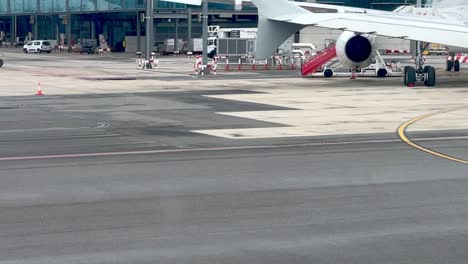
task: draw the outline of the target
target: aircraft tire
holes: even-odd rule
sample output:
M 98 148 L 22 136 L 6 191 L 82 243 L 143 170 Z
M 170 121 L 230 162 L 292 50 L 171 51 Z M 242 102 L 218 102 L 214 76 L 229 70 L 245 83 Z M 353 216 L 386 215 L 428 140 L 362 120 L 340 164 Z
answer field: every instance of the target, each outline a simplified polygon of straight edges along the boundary
M 334 74 L 332 70 L 330 69 L 326 69 L 323 74 L 324 74 L 324 77 L 329 78 L 333 77 L 333 73 Z
M 404 85 L 407 86 L 414 86 L 414 85 L 416 81 L 416 71 L 413 67 L 409 66 L 406 66 L 404 69 Z
M 427 76 L 427 78 L 424 83 L 427 87 L 434 87 L 436 83 L 436 73 L 435 68 L 430 66 L 426 66 L 425 68 L 425 72 Z
M 379 78 L 383 78 L 387 76 L 388 74 L 388 73 L 386 69 L 380 69 L 377 71 L 377 75 Z
M 450 72 L 452 69 L 454 65 L 453 66 L 453 61 L 449 60 L 447 60 L 446 65 L 446 71 Z
M 2 67 L 4 63 L 3 59 L 0 59 L 0 67 Z
M 455 72 L 459 72 L 460 70 L 460 62 L 461 61 L 457 60 L 452 64 L 454 64 L 453 67 Z

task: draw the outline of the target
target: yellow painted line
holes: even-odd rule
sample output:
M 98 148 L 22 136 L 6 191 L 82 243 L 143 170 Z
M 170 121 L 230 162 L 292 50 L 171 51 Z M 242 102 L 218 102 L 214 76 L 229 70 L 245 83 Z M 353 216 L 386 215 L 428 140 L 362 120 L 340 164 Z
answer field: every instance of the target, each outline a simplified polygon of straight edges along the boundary
M 458 109 L 454 109 L 442 111 L 418 117 L 411 120 L 403 124 L 399 127 L 397 131 L 400 138 L 407 144 L 412 147 L 427 153 L 444 159 L 463 164 L 468 165 L 468 161 L 441 153 L 424 147 L 415 143 L 410 139 L 408 137 L 406 133 L 408 127 L 409 127 L 415 123 L 428 118 L 442 114 L 458 110 L 461 108 L 456 108 Z

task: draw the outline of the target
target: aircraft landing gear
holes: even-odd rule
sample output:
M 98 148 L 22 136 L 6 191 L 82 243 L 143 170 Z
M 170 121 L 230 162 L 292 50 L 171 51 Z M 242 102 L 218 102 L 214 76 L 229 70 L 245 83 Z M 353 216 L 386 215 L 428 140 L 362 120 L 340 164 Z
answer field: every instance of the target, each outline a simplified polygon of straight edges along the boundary
M 429 87 L 434 87 L 436 83 L 436 75 L 435 68 L 431 66 L 425 66 L 424 69 L 424 73 L 425 77 L 424 84 Z
M 447 60 L 446 65 L 446 71 L 450 72 L 451 70 L 452 72 L 453 65 L 453 61 L 451 60 Z
M 406 66 L 404 69 L 404 85 L 410 87 L 414 87 L 416 82 L 423 82 L 428 87 L 434 87 L 436 84 L 436 72 L 434 67 L 430 66 L 424 66 L 424 61 L 422 57 L 421 43 L 418 40 L 417 45 L 417 54 L 415 62 L 417 67 Z M 449 65 L 447 63 L 447 68 Z
M 410 87 L 414 87 L 416 80 L 416 71 L 413 67 L 409 66 L 406 66 L 404 69 L 404 85 Z
M 459 72 L 460 70 L 460 62 L 459 60 L 455 60 L 453 64 L 454 66 L 454 70 L 455 72 Z
M 456 54 L 454 53 L 452 53 L 449 55 L 449 59 L 447 59 L 446 66 L 446 71 L 450 72 L 450 71 L 454 70 L 454 72 L 459 72 L 460 70 L 460 62 L 457 58 L 456 60 Z

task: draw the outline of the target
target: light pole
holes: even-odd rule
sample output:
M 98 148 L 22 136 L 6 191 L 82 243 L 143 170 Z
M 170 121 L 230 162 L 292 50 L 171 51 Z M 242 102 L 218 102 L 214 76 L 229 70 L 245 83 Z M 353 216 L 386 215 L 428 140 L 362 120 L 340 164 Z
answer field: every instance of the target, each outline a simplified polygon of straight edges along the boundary
M 149 62 L 151 58 L 152 42 L 153 31 L 154 15 L 154 0 L 147 0 L 146 13 L 146 18 L 145 16 L 146 22 L 146 51 L 145 58 L 147 62 L 146 68 L 150 68 L 153 66 Z

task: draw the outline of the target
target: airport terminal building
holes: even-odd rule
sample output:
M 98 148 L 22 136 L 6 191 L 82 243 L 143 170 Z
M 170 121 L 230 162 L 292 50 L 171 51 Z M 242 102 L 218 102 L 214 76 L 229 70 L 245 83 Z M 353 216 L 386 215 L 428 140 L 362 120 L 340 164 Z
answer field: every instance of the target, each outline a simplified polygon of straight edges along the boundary
M 144 18 L 146 0 L 0 0 L 0 30 L 2 34 L 3 41 L 15 42 L 20 38 L 29 36 L 35 39 L 52 39 L 59 40 L 61 35 L 66 37 L 65 44 L 72 44 L 81 39 L 98 39 L 98 34 L 104 34 L 110 46 L 116 50 L 123 50 L 125 36 L 134 36 L 138 38 L 145 35 Z M 170 38 L 186 39 L 200 37 L 202 32 L 200 15 L 201 8 L 155 0 L 155 41 L 160 42 Z M 240 10 L 235 10 L 234 5 L 210 4 L 209 24 L 224 27 L 256 27 L 257 19 L 257 13 L 255 7 L 247 6 Z M 416 0 L 324 0 L 319 2 L 370 8 L 391 9 L 403 4 L 413 4 Z

